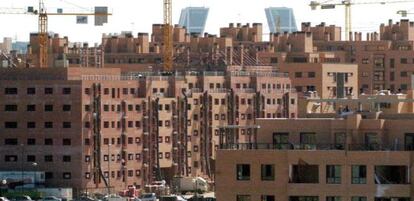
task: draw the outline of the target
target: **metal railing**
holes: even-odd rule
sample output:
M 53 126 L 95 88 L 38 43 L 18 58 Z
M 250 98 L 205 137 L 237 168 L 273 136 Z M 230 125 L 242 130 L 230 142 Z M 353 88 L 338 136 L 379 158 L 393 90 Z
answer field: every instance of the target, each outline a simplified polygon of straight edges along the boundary
M 299 144 L 285 143 L 281 144 L 263 143 L 229 143 L 220 145 L 220 149 L 229 150 L 337 150 L 360 151 L 414 151 L 414 146 L 393 145 L 377 144 L 350 144 L 346 145 L 342 144 Z

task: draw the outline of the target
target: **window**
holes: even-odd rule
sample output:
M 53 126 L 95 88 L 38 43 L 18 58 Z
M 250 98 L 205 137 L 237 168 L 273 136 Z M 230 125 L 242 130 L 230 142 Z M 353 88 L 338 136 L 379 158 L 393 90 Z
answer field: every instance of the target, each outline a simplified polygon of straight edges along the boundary
M 45 155 L 44 157 L 44 161 L 47 162 L 53 162 L 53 156 L 51 155 Z
M 36 111 L 36 105 L 27 105 L 27 111 Z
M 335 142 L 334 140 L 335 149 L 342 150 L 345 148 L 345 138 L 346 134 L 343 132 L 339 132 L 334 134 L 335 140 L 334 138 Z
M 53 88 L 45 88 L 44 91 L 45 94 L 53 94 Z
M 341 166 L 337 165 L 327 165 L 326 168 L 326 183 L 329 184 L 340 184 L 341 182 Z
M 316 134 L 314 133 L 300 133 L 300 143 L 303 149 L 312 149 L 316 148 Z
M 250 165 L 248 164 L 237 164 L 236 166 L 236 170 L 237 174 L 236 176 L 237 180 L 250 180 Z
M 27 93 L 28 95 L 32 95 L 36 93 L 36 88 L 27 88 Z
M 378 166 L 375 166 L 374 170 L 375 172 L 375 184 L 400 184 L 404 185 L 405 184 L 409 184 L 409 170 L 408 166 L 388 165 L 382 165 Z
M 262 195 L 261 197 L 261 201 L 275 201 L 275 196 L 273 195 Z
M 319 201 L 319 200 L 318 196 L 290 196 L 289 199 L 289 201 Z
M 35 155 L 27 155 L 27 162 L 35 162 L 36 160 L 36 159 Z
M 311 165 L 300 159 L 297 165 L 291 165 L 291 169 L 289 172 L 290 183 L 315 183 L 313 184 L 319 183 L 319 166 L 317 165 Z
M 90 179 L 90 174 L 91 173 L 87 172 L 85 174 L 85 179 Z
M 351 199 L 351 201 L 367 201 L 367 197 L 363 196 L 353 196 Z
M 5 155 L 4 161 L 7 162 L 16 162 L 18 159 L 17 155 Z
M 392 58 L 390 60 L 390 68 L 394 68 L 395 66 L 395 60 L 396 59 Z
M 45 172 L 45 179 L 53 179 L 54 175 L 53 176 L 53 172 Z
M 71 156 L 69 155 L 64 155 L 63 158 L 63 162 L 71 162 Z
M 63 94 L 67 95 L 71 94 L 71 88 L 63 88 L 62 91 Z
M 7 111 L 17 111 L 18 107 L 19 106 L 12 104 L 14 105 L 5 105 L 4 110 Z
M 400 58 L 400 63 L 403 64 L 407 64 L 408 62 L 407 58 Z
M 273 144 L 276 148 L 281 149 L 284 147 L 288 147 L 289 143 L 289 133 L 273 133 Z
M 65 146 L 70 146 L 71 144 L 71 139 L 63 139 L 62 144 Z
M 219 99 L 214 99 L 214 105 L 219 105 Z
M 295 78 L 301 78 L 302 76 L 302 72 L 295 72 Z
M 352 184 L 366 184 L 366 166 L 364 165 L 352 165 L 352 173 L 351 171 L 352 177 Z
M 63 111 L 71 111 L 71 105 L 63 105 L 62 108 Z
M 308 72 L 308 78 L 315 78 L 316 74 L 315 72 Z
M 7 138 L 4 140 L 4 144 L 7 145 L 17 145 L 18 144 L 18 140 L 15 138 Z
M 16 88 L 5 88 L 5 94 L 8 95 L 16 95 L 18 93 L 18 89 Z
M 10 129 L 14 129 L 18 127 L 18 123 L 16 122 L 4 122 L 4 127 Z
M 401 73 L 400 71 L 400 76 L 403 77 L 407 77 L 408 76 L 408 72 L 404 71 L 402 71 Z
M 30 139 L 27 139 L 27 145 L 35 145 L 36 143 L 36 139 L 32 138 L 28 138 Z
M 62 125 L 63 128 L 71 128 L 71 122 L 63 122 Z
M 326 199 L 326 201 L 341 201 L 341 197 L 337 196 L 327 196 Z
M 63 175 L 63 179 L 71 179 L 71 173 L 69 172 L 64 172 Z
M 36 122 L 27 122 L 27 128 L 36 128 Z
M 236 197 L 236 201 L 251 201 L 251 196 L 249 195 L 237 195 Z
M 53 128 L 53 122 L 45 122 L 44 124 L 44 128 Z
M 53 145 L 53 139 L 49 138 L 47 138 L 44 140 L 44 144 L 47 145 Z
M 44 111 L 51 112 L 49 111 L 53 111 L 53 105 L 45 105 L 44 107 Z
M 369 132 L 370 133 L 365 133 L 365 149 L 370 150 L 378 150 L 379 148 L 379 139 L 377 133 L 373 133 Z
M 261 167 L 261 177 L 262 181 L 273 181 L 275 178 L 275 169 L 273 164 L 262 164 Z

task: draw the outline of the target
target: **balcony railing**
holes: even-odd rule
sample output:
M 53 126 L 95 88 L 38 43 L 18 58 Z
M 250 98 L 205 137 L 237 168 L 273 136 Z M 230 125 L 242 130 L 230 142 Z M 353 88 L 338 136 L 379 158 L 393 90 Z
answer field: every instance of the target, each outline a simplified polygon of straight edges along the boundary
M 348 151 L 413 151 L 414 147 L 408 146 L 399 145 L 371 144 L 350 144 L 346 145 L 342 144 L 299 144 L 285 143 L 281 144 L 261 143 L 229 143 L 220 145 L 220 149 L 229 150 L 345 150 L 346 147 Z

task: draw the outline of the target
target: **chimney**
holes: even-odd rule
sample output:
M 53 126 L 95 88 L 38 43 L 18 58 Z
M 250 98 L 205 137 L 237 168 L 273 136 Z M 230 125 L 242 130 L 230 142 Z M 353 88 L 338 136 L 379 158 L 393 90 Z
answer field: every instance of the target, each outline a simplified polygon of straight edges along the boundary
M 397 33 L 395 32 L 392 33 L 393 35 L 392 34 L 393 38 L 392 38 L 395 42 L 397 39 Z
M 378 33 L 376 32 L 374 32 L 374 40 L 377 41 L 379 40 L 378 35 Z
M 366 41 L 370 41 L 370 34 L 368 32 L 366 35 Z
M 356 41 L 360 41 L 359 36 L 358 38 L 358 33 L 356 32 L 354 32 L 354 40 Z
M 287 43 L 287 52 L 291 52 L 292 50 L 292 45 L 289 43 Z
M 349 34 L 349 41 L 353 41 L 353 36 L 352 32 L 349 32 L 348 36 Z

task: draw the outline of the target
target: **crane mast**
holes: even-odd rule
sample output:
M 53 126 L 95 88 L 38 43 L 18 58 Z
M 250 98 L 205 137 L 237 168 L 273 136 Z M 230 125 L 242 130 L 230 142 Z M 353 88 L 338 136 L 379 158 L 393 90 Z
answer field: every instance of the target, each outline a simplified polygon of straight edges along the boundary
M 322 9 L 335 9 L 337 5 L 338 6 L 344 6 L 345 8 L 345 40 L 348 40 L 350 32 L 352 32 L 352 16 L 351 7 L 354 5 L 360 5 L 379 4 L 383 5 L 386 4 L 390 4 L 403 3 L 414 2 L 414 0 L 382 0 L 378 1 L 358 2 L 350 0 L 342 0 L 341 2 L 337 3 L 330 3 L 334 0 L 327 0 L 323 2 L 313 1 L 311 1 L 309 5 L 310 6 L 312 10 L 316 10 L 319 6 Z
M 163 55 L 164 59 L 163 70 L 166 72 L 172 72 L 173 70 L 173 39 L 172 12 L 172 0 L 164 0 L 164 14 L 163 12 L 164 19 L 163 34 L 164 48 Z
M 48 27 L 47 29 L 48 22 L 48 18 L 44 4 L 43 0 L 39 0 L 39 14 L 38 19 L 39 23 L 38 28 L 39 28 L 38 32 L 39 36 L 39 67 L 42 68 L 47 68 L 48 66 Z

